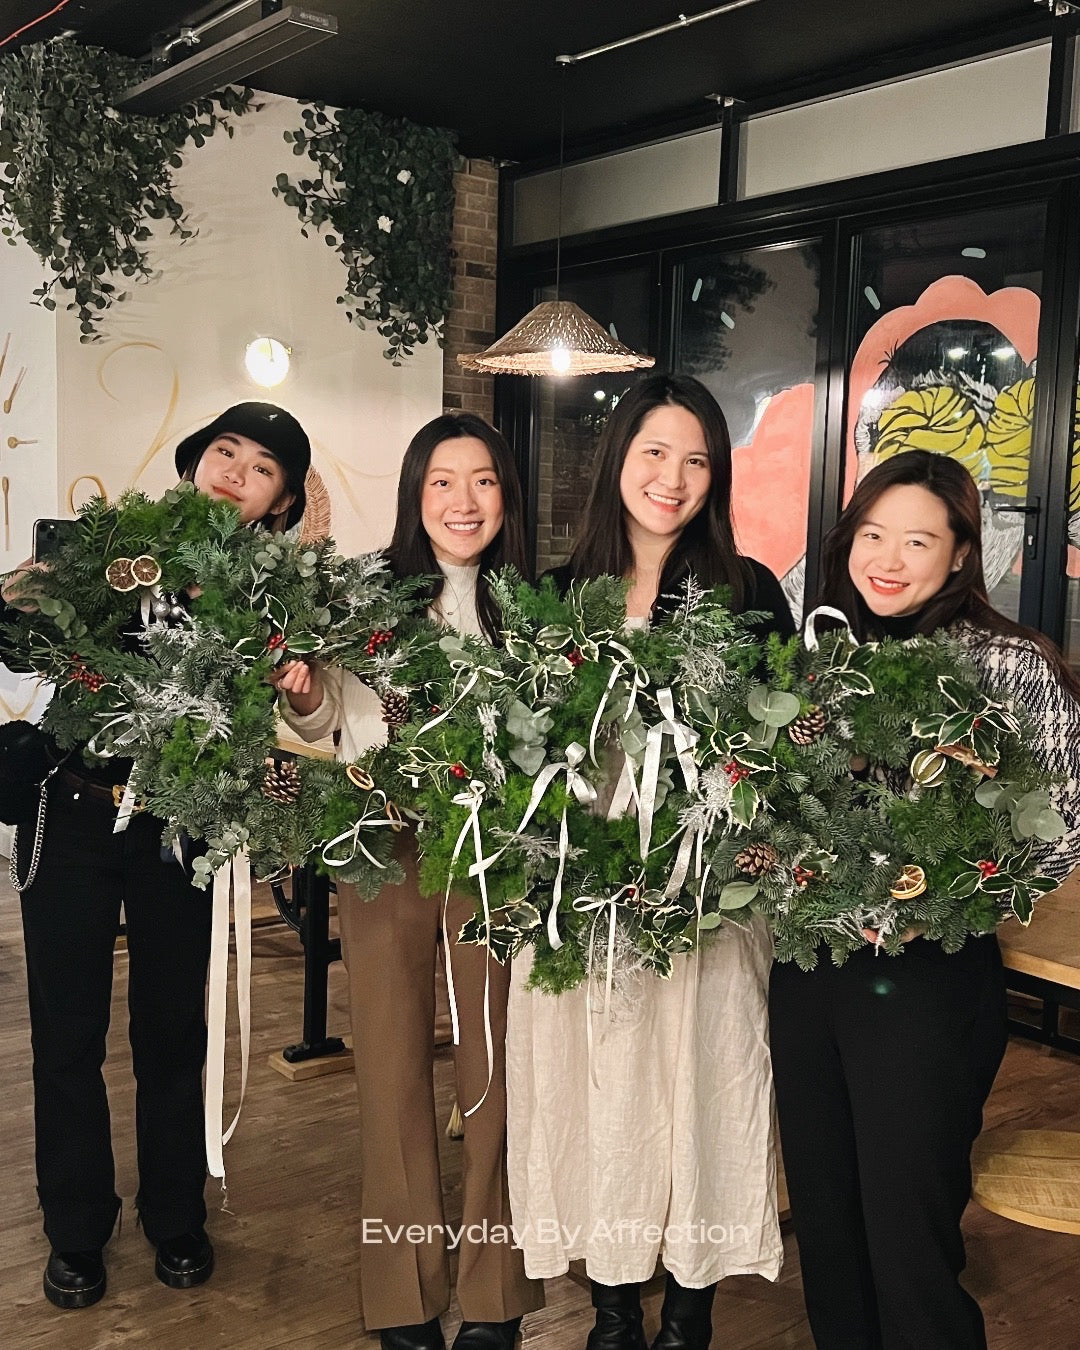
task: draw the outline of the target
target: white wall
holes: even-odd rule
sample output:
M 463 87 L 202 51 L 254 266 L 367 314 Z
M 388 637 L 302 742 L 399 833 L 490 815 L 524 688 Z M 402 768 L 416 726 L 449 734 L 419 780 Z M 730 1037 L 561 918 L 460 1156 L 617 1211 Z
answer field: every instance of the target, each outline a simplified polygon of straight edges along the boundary
M 7 351 L 0 377 L 0 472 L 8 489 L 0 497 L 0 571 L 8 570 L 30 555 L 33 519 L 58 514 L 57 479 L 56 317 L 30 301 L 32 293 L 45 275 L 34 253 L 23 243 L 12 246 L 0 241 L 0 353 Z M 16 380 L 20 386 L 11 398 Z
M 400 458 L 413 431 L 442 410 L 442 353 L 432 342 L 396 369 L 382 355 L 384 342 L 372 328 L 362 333 L 347 322 L 336 300 L 345 278 L 344 265 L 319 236 L 301 237 L 299 218 L 270 191 L 278 172 L 301 177 L 315 166 L 293 154 L 281 133 L 300 124 L 298 104 L 288 99 L 259 93 L 262 108 L 239 119 L 232 140 L 222 132 L 189 154 L 175 187 L 200 233 L 182 245 L 163 229 L 151 253 L 162 274 L 110 311 L 100 343 L 81 344 L 74 316 L 59 314 L 56 326 L 57 487 L 62 515 L 102 485 L 110 498 L 132 484 L 156 497 L 175 479 L 172 453 L 177 441 L 234 401 L 264 397 L 297 414 L 312 438 L 314 466 L 324 481 L 331 501 L 333 533 L 346 553 L 378 546 L 389 539 Z M 287 380 L 269 393 L 252 384 L 242 367 L 245 343 L 260 335 L 275 336 L 293 348 L 293 365 Z M 28 300 L 30 285 L 8 287 L 15 310 Z M 20 505 L 17 529 L 25 535 L 29 524 Z

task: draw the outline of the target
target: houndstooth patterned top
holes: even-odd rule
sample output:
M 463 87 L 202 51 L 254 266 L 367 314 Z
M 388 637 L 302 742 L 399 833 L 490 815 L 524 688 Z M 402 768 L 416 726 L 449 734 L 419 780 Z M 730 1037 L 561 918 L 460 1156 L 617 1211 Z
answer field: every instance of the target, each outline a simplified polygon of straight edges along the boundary
M 1062 882 L 1080 862 L 1080 705 L 1060 683 L 1037 646 L 1023 638 L 993 635 L 965 624 L 952 631 L 966 646 L 981 675 L 986 692 L 1017 701 L 1025 708 L 1036 727 L 1042 727 L 1042 736 L 1030 748 L 1039 765 L 1057 781 L 1049 788 L 1052 804 L 1065 820 L 1068 828 L 1065 836 L 1043 846 L 1039 869 L 1046 875 Z

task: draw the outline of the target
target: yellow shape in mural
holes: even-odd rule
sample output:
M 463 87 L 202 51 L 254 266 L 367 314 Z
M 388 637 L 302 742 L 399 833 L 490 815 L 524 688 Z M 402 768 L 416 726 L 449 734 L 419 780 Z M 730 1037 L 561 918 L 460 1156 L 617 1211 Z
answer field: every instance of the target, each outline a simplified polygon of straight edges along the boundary
M 981 478 L 984 465 L 985 431 L 977 410 L 971 400 L 949 385 L 907 390 L 883 410 L 877 424 L 878 436 L 873 449 L 878 462 L 905 451 L 922 450 L 949 455 L 959 460 L 977 480 Z
M 1070 515 L 1080 512 L 1080 388 L 1078 388 L 1074 406 L 1072 456 L 1068 503 L 1068 511 Z
M 1035 378 L 1026 378 L 1003 390 L 998 395 L 987 424 L 987 444 L 990 473 L 989 483 L 992 490 L 1003 495 L 1016 498 L 1026 498 L 1030 460 Z

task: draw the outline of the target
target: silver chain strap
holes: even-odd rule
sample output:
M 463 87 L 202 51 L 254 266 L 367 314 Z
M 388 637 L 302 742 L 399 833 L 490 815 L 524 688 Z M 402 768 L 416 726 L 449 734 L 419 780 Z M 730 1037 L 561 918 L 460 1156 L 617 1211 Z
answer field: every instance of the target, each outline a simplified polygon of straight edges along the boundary
M 9 880 L 14 891 L 20 894 L 29 889 L 36 877 L 42 849 L 48 792 L 48 780 L 57 770 L 53 768 L 41 785 L 36 825 L 29 869 L 25 880 L 20 882 L 18 874 L 18 849 L 19 827 L 15 828 L 9 865 Z

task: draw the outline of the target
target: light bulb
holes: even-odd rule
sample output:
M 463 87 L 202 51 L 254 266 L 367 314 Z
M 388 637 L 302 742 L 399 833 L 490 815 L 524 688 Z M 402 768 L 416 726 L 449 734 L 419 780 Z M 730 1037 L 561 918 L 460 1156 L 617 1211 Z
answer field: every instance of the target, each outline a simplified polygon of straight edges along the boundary
M 570 352 L 564 347 L 560 347 L 552 349 L 550 358 L 552 371 L 559 374 L 565 373 L 570 370 L 571 362 Z
M 253 382 L 264 388 L 272 388 L 280 384 L 288 375 L 290 364 L 290 349 L 273 337 L 259 337 L 248 344 L 245 350 L 244 359 L 245 368 Z

